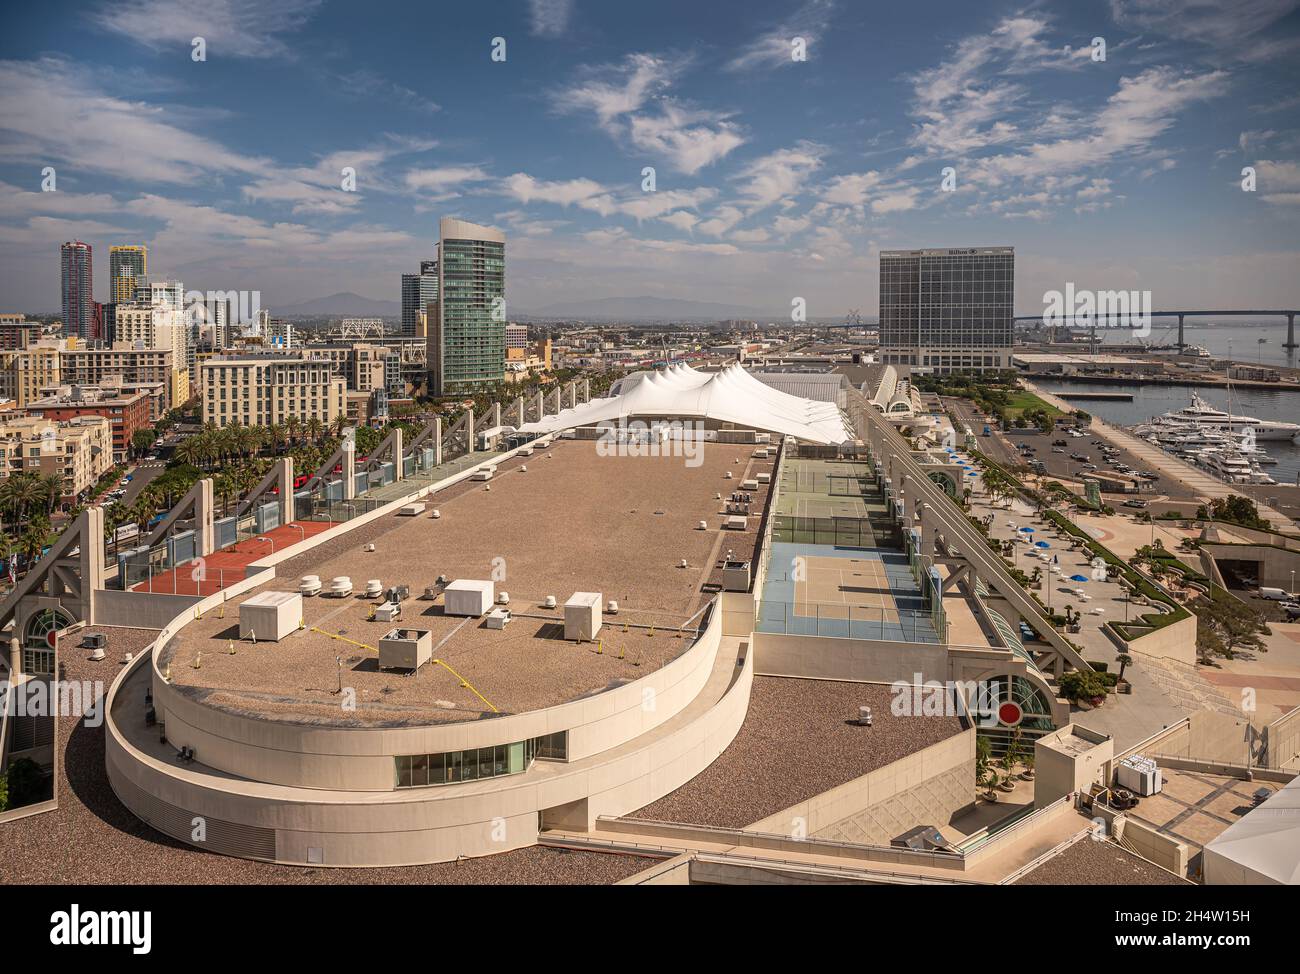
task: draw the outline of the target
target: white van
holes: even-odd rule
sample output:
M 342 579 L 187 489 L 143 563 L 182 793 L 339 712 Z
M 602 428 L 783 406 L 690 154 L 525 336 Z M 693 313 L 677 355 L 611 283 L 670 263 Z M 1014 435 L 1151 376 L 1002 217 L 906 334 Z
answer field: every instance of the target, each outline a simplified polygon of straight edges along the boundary
M 1259 592 L 1259 596 L 1264 599 L 1272 601 L 1287 601 L 1292 598 L 1286 591 L 1280 588 L 1266 587 L 1260 587 Z

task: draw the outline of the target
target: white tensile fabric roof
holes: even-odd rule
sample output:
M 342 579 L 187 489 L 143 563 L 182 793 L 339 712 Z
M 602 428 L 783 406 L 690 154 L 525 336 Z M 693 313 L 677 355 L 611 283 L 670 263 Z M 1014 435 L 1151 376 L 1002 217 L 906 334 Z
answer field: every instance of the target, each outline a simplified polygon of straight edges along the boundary
M 1300 885 L 1300 778 L 1291 781 L 1260 805 L 1249 812 L 1204 847 L 1203 866 L 1207 882 L 1214 885 L 1269 884 Z
M 833 403 L 819 402 L 781 392 L 762 383 L 738 365 L 731 365 L 716 373 L 702 373 L 682 363 L 646 374 L 619 395 L 597 399 L 521 427 L 520 432 L 543 433 L 613 421 L 642 418 L 671 418 L 708 419 L 788 435 L 813 443 L 836 444 L 852 439 L 839 408 Z

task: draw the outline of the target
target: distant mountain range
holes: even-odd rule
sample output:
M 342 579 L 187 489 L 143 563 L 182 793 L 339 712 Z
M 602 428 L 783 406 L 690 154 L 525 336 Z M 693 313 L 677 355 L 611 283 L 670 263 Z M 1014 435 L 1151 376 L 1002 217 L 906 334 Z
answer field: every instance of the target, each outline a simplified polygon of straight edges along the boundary
M 528 311 L 513 308 L 512 316 L 542 318 L 652 320 L 718 320 L 736 318 L 757 320 L 779 320 L 757 308 L 729 304 L 650 296 L 631 297 L 613 297 L 580 301 L 563 302 Z
M 328 296 L 309 300 L 290 305 L 269 306 L 272 316 L 281 317 L 313 316 L 360 317 L 399 317 L 401 312 L 400 302 L 368 298 L 352 292 L 340 292 Z

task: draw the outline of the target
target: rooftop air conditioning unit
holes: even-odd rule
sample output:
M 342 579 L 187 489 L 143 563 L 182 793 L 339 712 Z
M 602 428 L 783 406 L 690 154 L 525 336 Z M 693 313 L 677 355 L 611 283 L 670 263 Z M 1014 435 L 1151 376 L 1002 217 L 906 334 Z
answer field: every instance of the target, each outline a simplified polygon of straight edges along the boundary
M 103 633 L 90 633 L 85 635 L 82 641 L 83 648 L 98 649 L 102 649 L 107 646 L 107 636 Z
M 432 659 L 433 642 L 431 631 L 418 629 L 394 629 L 380 639 L 378 648 L 379 654 L 378 665 L 380 669 L 402 669 L 414 672 L 422 665 Z
M 737 561 L 728 559 L 724 561 L 722 571 L 722 587 L 724 591 L 739 592 L 749 591 L 751 575 L 750 561 Z

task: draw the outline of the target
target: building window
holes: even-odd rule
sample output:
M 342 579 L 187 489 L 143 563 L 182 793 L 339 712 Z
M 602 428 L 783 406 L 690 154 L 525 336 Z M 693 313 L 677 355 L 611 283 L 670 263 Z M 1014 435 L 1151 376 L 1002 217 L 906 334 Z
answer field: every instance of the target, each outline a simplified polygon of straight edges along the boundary
M 535 760 L 567 760 L 567 730 L 526 741 L 444 753 L 402 756 L 395 756 L 395 787 L 402 788 L 452 784 L 522 773 L 528 770 Z

